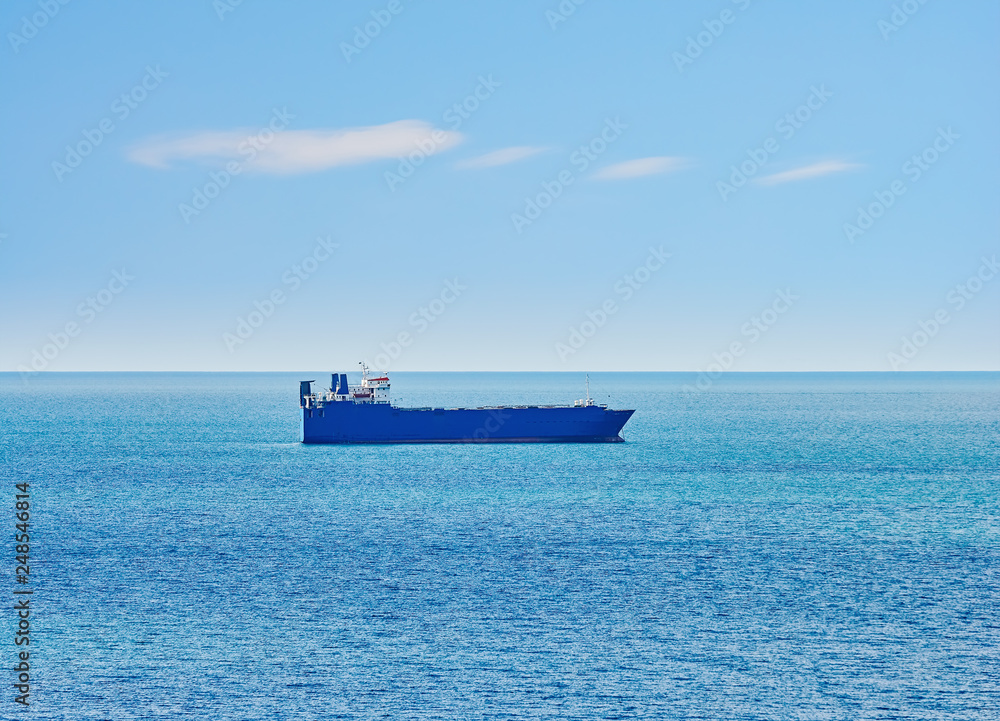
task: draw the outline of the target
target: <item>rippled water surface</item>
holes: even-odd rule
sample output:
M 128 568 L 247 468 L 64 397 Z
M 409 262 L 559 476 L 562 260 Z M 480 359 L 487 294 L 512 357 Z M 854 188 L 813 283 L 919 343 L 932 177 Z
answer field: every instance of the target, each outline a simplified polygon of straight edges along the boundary
M 32 718 L 211 719 L 443 718 L 996 719 L 1000 701 L 1000 374 L 732 374 L 694 395 L 681 390 L 694 379 L 686 374 L 592 374 L 591 389 L 598 401 L 638 410 L 624 430 L 628 443 L 607 445 L 304 446 L 298 443 L 297 374 L 43 374 L 27 379 L 0 373 L 0 431 L 4 508 L 12 509 L 15 481 L 32 484 Z M 392 393 L 402 406 L 569 402 L 583 394 L 583 378 L 574 374 L 395 374 Z M 3 669 L 14 664 L 13 612 L 2 614 Z M 0 717 L 17 718 L 7 670 Z M 8 549 L 7 598 L 16 585 Z

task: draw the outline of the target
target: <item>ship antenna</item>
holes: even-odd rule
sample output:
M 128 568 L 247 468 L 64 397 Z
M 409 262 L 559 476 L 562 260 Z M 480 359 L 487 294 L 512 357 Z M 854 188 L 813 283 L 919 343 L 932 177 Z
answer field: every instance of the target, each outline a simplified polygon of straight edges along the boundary
M 591 399 L 589 387 L 589 374 L 587 374 L 586 377 L 587 400 L 587 404 L 590 405 Z

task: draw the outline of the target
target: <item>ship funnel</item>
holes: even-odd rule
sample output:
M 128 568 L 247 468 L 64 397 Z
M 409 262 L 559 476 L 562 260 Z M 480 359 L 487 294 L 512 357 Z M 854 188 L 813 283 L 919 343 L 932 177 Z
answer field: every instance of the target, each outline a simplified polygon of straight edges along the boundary
M 313 381 L 300 381 L 300 407 L 305 407 L 305 397 L 312 394 L 311 385 Z
M 348 387 L 347 373 L 341 374 L 333 373 L 331 376 L 332 380 L 331 385 L 331 391 L 336 395 L 348 395 L 349 392 Z

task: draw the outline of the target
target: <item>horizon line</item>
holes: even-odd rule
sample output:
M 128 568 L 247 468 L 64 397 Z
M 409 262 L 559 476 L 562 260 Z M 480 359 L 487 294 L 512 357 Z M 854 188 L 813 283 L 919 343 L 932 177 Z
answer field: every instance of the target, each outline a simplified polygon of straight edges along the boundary
M 725 375 L 811 373 L 869 373 L 892 374 L 963 373 L 1000 373 L 1000 368 L 994 369 L 948 369 L 926 370 L 904 369 L 894 370 L 876 369 L 852 370 L 790 370 L 736 371 L 728 370 L 710 374 L 703 369 L 693 370 L 610 370 L 603 369 L 589 370 L 450 370 L 400 370 L 390 371 L 376 370 L 380 373 L 546 373 L 584 374 L 589 373 L 648 373 Z M 317 372 L 314 370 L 290 369 L 292 370 L 48 370 L 27 372 L 14 370 L 0 371 L 0 375 L 23 375 L 34 376 L 46 374 L 97 373 L 187 373 L 194 374 L 217 373 L 286 373 Z M 350 373 L 357 373 L 361 371 L 344 371 Z

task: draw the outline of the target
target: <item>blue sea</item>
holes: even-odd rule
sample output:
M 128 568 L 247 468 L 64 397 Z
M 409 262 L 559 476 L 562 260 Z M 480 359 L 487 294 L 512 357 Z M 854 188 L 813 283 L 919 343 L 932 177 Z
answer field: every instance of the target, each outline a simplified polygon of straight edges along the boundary
M 601 403 L 636 409 L 619 445 L 304 446 L 298 442 L 298 380 L 320 374 L 0 374 L 0 521 L 6 528 L 0 717 L 40 719 L 1000 719 L 1000 373 L 726 374 L 702 392 L 685 392 L 693 374 L 597 373 L 590 376 L 592 394 Z M 570 402 L 585 395 L 582 373 L 393 373 L 393 397 L 403 406 Z M 14 583 L 14 483 L 30 483 L 31 705 L 26 713 L 15 704 Z

